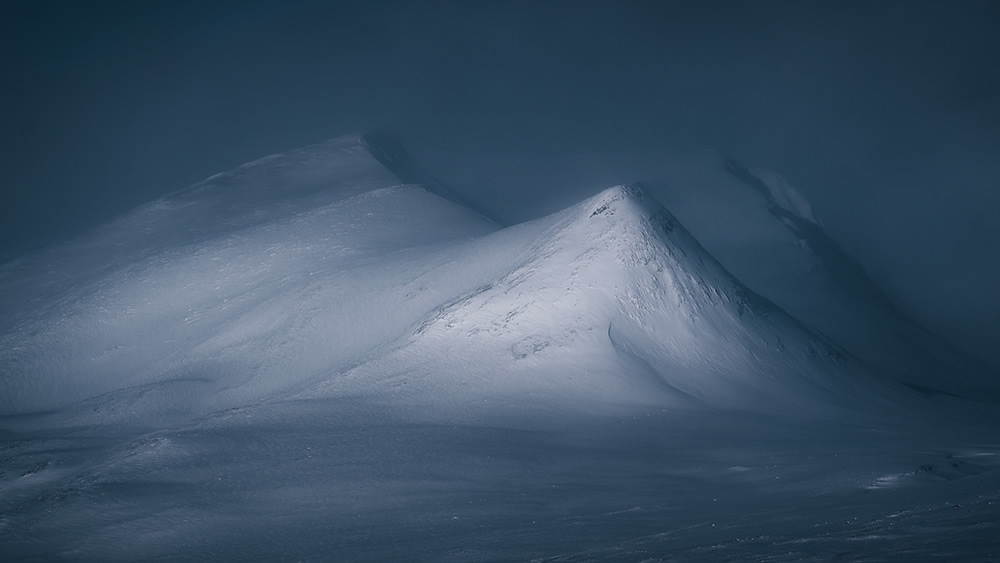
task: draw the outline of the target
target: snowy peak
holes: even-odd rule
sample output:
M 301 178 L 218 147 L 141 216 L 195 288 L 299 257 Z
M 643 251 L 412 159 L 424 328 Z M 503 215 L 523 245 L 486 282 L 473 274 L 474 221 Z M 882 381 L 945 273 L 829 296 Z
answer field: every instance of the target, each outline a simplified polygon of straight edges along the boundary
M 183 192 L 203 192 L 209 187 L 250 183 L 257 188 L 268 188 L 281 191 L 304 191 L 321 188 L 327 183 L 344 184 L 347 179 L 374 176 L 383 181 L 399 183 L 397 179 L 388 173 L 362 142 L 362 136 L 357 134 L 347 134 L 290 151 L 269 155 L 243 164 L 232 170 L 214 175 Z
M 462 193 L 446 185 L 414 161 L 398 139 L 389 132 L 378 130 L 364 134 L 349 134 L 287 152 L 270 155 L 244 164 L 231 171 L 215 175 L 187 189 L 155 202 L 154 206 L 161 210 L 194 207 L 211 207 L 216 219 L 219 212 L 234 216 L 231 221 L 253 223 L 262 218 L 269 221 L 276 212 L 285 214 L 300 212 L 376 190 L 401 185 L 419 186 L 431 193 L 469 209 L 485 217 L 490 216 Z
M 592 218 L 603 216 L 607 218 L 619 217 L 625 220 L 638 221 L 648 220 L 654 216 L 666 213 L 665 209 L 657 202 L 638 184 L 630 184 L 628 185 L 621 185 L 606 189 L 585 202 L 583 206 L 592 209 L 587 217 Z
M 616 250 L 622 271 L 637 265 L 652 266 L 660 273 L 681 274 L 698 282 L 693 285 L 703 289 L 711 285 L 713 294 L 722 289 L 733 292 L 743 292 L 742 286 L 726 272 L 722 267 L 687 231 L 674 216 L 638 183 L 609 188 L 579 205 L 578 221 L 575 228 L 586 232 L 593 251 L 600 247 Z
M 0 373 L 11 375 L 0 378 L 0 411 L 19 412 L 61 407 L 100 394 L 177 379 L 203 381 L 250 396 L 242 387 L 253 377 L 257 397 L 284 385 L 282 375 L 305 376 L 337 364 L 329 358 L 353 358 L 377 343 L 397 336 L 389 319 L 402 316 L 400 332 L 411 322 L 405 306 L 377 313 L 378 323 L 365 319 L 366 332 L 340 319 L 363 305 L 379 310 L 378 301 L 368 302 L 362 297 L 393 295 L 393 268 L 368 278 L 359 272 L 407 250 L 468 240 L 496 231 L 496 225 L 478 214 L 417 185 L 404 184 L 374 157 L 359 135 L 349 135 L 279 155 L 267 156 L 135 209 L 74 240 L 0 268 Z M 293 333 L 301 341 L 317 342 L 314 354 L 300 354 L 302 361 L 275 362 Z M 259 355 L 243 349 L 257 338 Z
M 561 212 L 471 243 L 477 247 L 466 267 L 485 270 L 490 244 L 510 244 L 509 238 L 523 235 L 524 251 L 505 271 L 431 313 L 390 358 L 377 360 L 357 371 L 377 379 L 392 366 L 425 364 L 428 357 L 443 358 L 430 372 L 408 371 L 405 382 L 395 378 L 392 384 L 414 390 L 429 384 L 432 397 L 446 389 L 465 389 L 475 397 L 559 396 L 592 405 L 607 401 L 625 403 L 666 401 L 669 405 L 698 403 L 752 409 L 780 407 L 794 411 L 806 404 L 834 404 L 853 392 L 850 363 L 838 351 L 731 277 L 687 232 L 677 220 L 639 185 L 613 187 Z M 470 359 L 486 368 L 482 381 L 476 381 L 478 370 L 470 366 Z
M 62 408 L 100 395 L 128 414 L 142 397 L 175 397 L 178 383 L 205 399 L 197 404 L 165 402 L 171 412 L 208 411 L 281 395 L 317 383 L 334 394 L 410 398 L 418 387 L 432 405 L 446 396 L 471 405 L 470 399 L 545 397 L 559 404 L 569 395 L 586 409 L 611 399 L 622 404 L 679 400 L 755 409 L 777 404 L 826 403 L 844 394 L 842 359 L 835 350 L 731 276 L 673 215 L 639 185 L 615 186 L 553 215 L 504 229 L 438 193 L 444 193 L 390 136 L 350 136 L 256 161 L 134 211 L 18 273 L 16 284 L 0 285 L 10 322 L 0 327 L 0 369 L 17 375 L 0 381 L 0 411 L 17 412 Z
M 784 322 L 794 322 L 767 300 L 753 293 L 727 271 L 687 230 L 670 211 L 663 206 L 639 184 L 612 187 L 581 204 L 579 218 L 563 237 L 576 239 L 563 244 L 577 245 L 574 251 L 582 256 L 613 255 L 614 259 L 605 273 L 621 279 L 620 288 L 626 290 L 619 308 L 638 307 L 628 315 L 638 318 L 650 316 L 683 317 L 694 323 L 723 322 L 738 325 L 753 317 L 775 317 Z M 735 330 L 742 333 L 746 327 L 739 326 Z M 655 319 L 644 319 L 655 324 Z
M 620 185 L 609 188 L 592 197 L 590 201 L 597 201 L 597 206 L 591 214 L 591 217 L 607 213 L 613 214 L 616 206 L 620 201 L 622 205 L 631 207 L 640 206 L 644 206 L 650 197 L 642 188 L 639 184 L 632 184 L 628 185 Z
M 579 227 L 593 231 L 607 230 L 614 238 L 612 240 L 644 244 L 668 244 L 666 236 L 671 234 L 679 225 L 673 215 L 657 201 L 639 184 L 629 184 L 616 186 L 605 190 L 571 209 L 577 209 Z M 671 244 L 695 242 L 685 232 L 680 236 L 691 240 L 668 242 Z

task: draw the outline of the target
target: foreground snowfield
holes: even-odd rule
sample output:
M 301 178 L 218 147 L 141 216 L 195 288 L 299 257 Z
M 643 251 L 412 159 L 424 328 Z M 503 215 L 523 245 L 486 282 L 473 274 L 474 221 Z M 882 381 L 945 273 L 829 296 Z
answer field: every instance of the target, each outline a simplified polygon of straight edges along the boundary
M 649 188 L 615 186 L 549 217 L 504 229 L 424 171 L 391 138 L 347 136 L 261 160 L 148 204 L 72 242 L 0 266 L 0 544 L 5 559 L 134 560 L 624 560 L 983 559 L 1000 557 L 1000 455 L 992 381 L 951 350 L 922 352 L 949 371 L 940 388 L 908 351 L 920 346 L 888 304 L 856 297 L 878 290 L 828 245 L 807 203 L 776 178 L 728 164 L 730 175 L 755 184 L 742 222 L 748 240 L 778 249 L 755 266 L 726 228 L 711 230 L 705 203 L 677 202 L 694 223 L 696 239 Z M 876 326 L 864 339 L 840 337 L 859 318 Z M 734 187 L 718 183 L 704 189 L 705 201 Z

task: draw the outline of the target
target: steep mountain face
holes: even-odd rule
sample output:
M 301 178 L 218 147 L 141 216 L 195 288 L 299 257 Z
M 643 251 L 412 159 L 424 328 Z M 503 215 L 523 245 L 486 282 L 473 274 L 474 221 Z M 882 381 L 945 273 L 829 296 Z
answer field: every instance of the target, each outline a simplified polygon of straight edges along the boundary
M 827 408 L 883 404 L 902 395 L 868 376 L 854 362 L 729 275 L 668 211 L 637 186 L 618 186 L 552 216 L 468 243 L 460 254 L 469 270 L 503 272 L 493 279 L 486 277 L 470 292 L 440 306 L 394 345 L 394 350 L 323 382 L 313 396 L 344 396 L 390 389 L 402 403 L 447 404 L 459 410 L 473 404 L 476 411 L 535 402 L 592 409 L 616 405 L 653 404 L 681 407 L 708 406 L 795 414 Z M 504 266 L 483 267 L 499 246 L 522 248 L 514 261 Z
M 993 393 L 995 374 L 987 366 L 922 328 L 895 307 L 857 261 L 828 236 L 806 200 L 777 175 L 763 170 L 750 170 L 734 160 L 710 154 L 693 164 L 677 165 L 669 180 L 650 188 L 673 211 L 703 245 L 742 282 L 812 328 L 824 334 L 866 362 L 896 374 L 897 379 L 921 387 L 936 388 L 970 397 Z

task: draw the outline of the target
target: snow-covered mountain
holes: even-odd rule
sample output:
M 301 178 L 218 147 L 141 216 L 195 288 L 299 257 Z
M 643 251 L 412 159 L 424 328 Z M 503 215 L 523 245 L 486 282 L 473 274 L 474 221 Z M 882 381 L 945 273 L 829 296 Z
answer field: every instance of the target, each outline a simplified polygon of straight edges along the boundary
M 818 332 L 828 336 L 855 355 L 878 368 L 894 373 L 896 378 L 927 391 L 936 389 L 969 397 L 988 395 L 996 397 L 997 372 L 924 328 L 898 309 L 866 272 L 862 265 L 827 234 L 808 201 L 779 175 L 763 169 L 750 169 L 733 159 L 710 152 L 664 163 L 650 189 L 691 231 L 697 239 L 738 279 Z
M 350 137 L 262 159 L 140 208 L 74 242 L 3 268 L 5 310 L 0 363 L 7 376 L 0 380 L 0 413 L 32 413 L 76 405 L 92 419 L 115 419 L 123 413 L 177 415 L 209 412 L 281 395 L 315 383 L 333 393 L 370 393 L 401 382 L 408 384 L 407 399 L 417 398 L 417 388 L 434 389 L 433 402 L 491 398 L 515 402 L 541 393 L 581 401 L 693 402 L 770 410 L 862 401 L 878 381 L 819 337 L 734 279 L 669 213 L 638 186 L 614 187 L 564 211 L 508 230 L 450 199 L 453 189 L 402 183 L 380 163 L 388 161 L 409 180 L 421 175 L 402 149 L 380 137 Z
M 763 217 L 746 216 L 772 229 L 757 250 L 794 241 L 794 248 L 764 264 L 740 260 L 739 241 L 710 228 L 705 246 L 650 191 L 636 185 L 614 186 L 550 216 L 504 228 L 424 170 L 391 137 L 351 135 L 256 161 L 145 205 L 75 240 L 0 266 L 0 545 L 5 559 L 137 560 L 154 559 L 522 560 L 543 557 L 633 561 L 637 555 L 698 560 L 710 553 L 739 559 L 821 557 L 897 524 L 920 533 L 905 546 L 915 558 L 969 554 L 922 532 L 930 521 L 972 542 L 995 537 L 996 448 L 983 441 L 982 425 L 955 422 L 948 406 L 913 391 L 793 315 L 793 300 L 777 305 L 751 288 L 834 279 L 786 269 L 817 252 L 807 223 L 815 224 L 806 203 L 789 192 L 768 192 Z M 849 294 L 834 285 L 799 289 L 802 303 Z M 713 198 L 674 202 L 698 223 Z M 961 502 L 980 526 L 941 509 Z M 720 220 L 738 220 L 733 205 L 718 203 Z M 861 552 L 902 540 L 889 534 Z M 757 276 L 774 265 L 777 281 Z
M 617 186 L 554 215 L 511 229 L 506 229 L 449 250 L 466 270 L 486 273 L 473 288 L 439 306 L 385 353 L 351 369 L 343 378 L 330 378 L 321 384 L 328 394 L 367 393 L 379 385 L 406 389 L 397 395 L 404 402 L 420 401 L 424 404 L 476 405 L 476 410 L 531 401 L 561 405 L 578 404 L 590 409 L 613 403 L 637 403 L 676 407 L 699 405 L 792 413 L 836 405 L 859 407 L 876 396 L 894 395 L 888 385 L 869 374 L 829 342 L 817 336 L 730 276 L 687 232 L 677 220 L 638 186 Z M 512 257 L 500 249 L 519 249 Z
M 376 294 L 393 294 L 393 274 L 382 274 L 381 258 L 405 250 L 487 233 L 496 228 L 490 220 L 414 185 L 404 185 L 374 159 L 359 137 L 353 136 L 262 159 L 141 207 L 76 240 L 3 266 L 0 272 L 3 299 L 0 308 L 0 413 L 25 413 L 58 408 L 105 393 L 124 392 L 147 395 L 162 387 L 162 394 L 186 404 L 218 386 L 247 399 L 266 392 L 248 392 L 249 387 L 275 390 L 308 373 L 341 365 L 395 334 L 393 320 L 400 313 L 389 300 L 380 308 Z M 289 350 L 298 335 L 314 344 L 313 350 L 296 359 Z

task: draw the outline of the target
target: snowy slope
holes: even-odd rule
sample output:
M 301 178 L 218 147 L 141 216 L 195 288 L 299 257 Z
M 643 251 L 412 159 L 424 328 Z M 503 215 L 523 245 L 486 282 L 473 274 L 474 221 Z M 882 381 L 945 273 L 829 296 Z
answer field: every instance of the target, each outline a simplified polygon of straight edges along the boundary
M 243 395 L 239 402 L 284 386 L 316 367 L 347 360 L 384 339 L 399 309 L 364 310 L 374 302 L 360 297 L 393 291 L 392 279 L 368 264 L 375 257 L 492 231 L 496 225 L 477 214 L 413 185 L 403 185 L 374 159 L 357 137 L 346 137 L 287 154 L 264 158 L 142 207 L 70 243 L 3 266 L 0 272 L 0 372 L 0 412 L 9 414 L 48 410 L 115 391 L 162 395 L 185 409 L 218 392 Z M 296 361 L 291 348 L 303 344 L 293 338 L 307 332 L 317 347 Z M 350 277 L 349 271 L 367 268 L 368 276 Z
M 144 206 L 75 241 L 0 267 L 0 551 L 3 560 L 434 560 L 438 561 L 704 559 L 826 560 L 837 554 L 858 559 L 897 549 L 914 559 L 984 559 L 994 554 L 999 453 L 990 427 L 956 425 L 939 407 L 873 372 L 737 280 L 651 194 L 636 186 L 615 186 L 551 216 L 502 229 L 427 177 L 393 145 L 352 135 L 259 161 Z M 804 207 L 786 197 L 787 211 Z
M 1000 373 L 923 328 L 898 309 L 865 271 L 861 264 L 830 237 L 808 200 L 778 174 L 747 166 L 714 152 L 674 153 L 656 150 L 646 153 L 588 154 L 528 164 L 534 175 L 548 171 L 541 179 L 527 175 L 518 179 L 522 184 L 547 186 L 537 197 L 542 205 L 564 204 L 581 186 L 594 190 L 625 179 L 638 181 L 688 228 L 695 238 L 740 281 L 816 331 L 821 332 L 865 361 L 894 373 L 898 380 L 972 397 L 1000 397 Z M 491 203 L 511 216 L 523 216 L 516 207 L 496 199 Z M 501 166 L 488 160 L 468 167 L 465 173 L 471 176 L 478 169 Z
M 895 372 L 897 379 L 920 386 L 940 389 L 969 397 L 996 396 L 996 372 L 917 325 L 893 305 L 860 264 L 828 236 L 806 199 L 777 174 L 764 170 L 751 170 L 734 160 L 710 153 L 666 162 L 649 189 L 670 208 L 704 246 L 741 281 L 817 331 L 824 334 L 872 365 Z
M 55 420 L 117 421 L 183 418 L 275 397 L 313 384 L 358 394 L 384 393 L 389 382 L 410 381 L 406 397 L 415 401 L 422 386 L 436 402 L 466 403 L 470 397 L 515 401 L 540 394 L 557 403 L 562 395 L 580 403 L 681 402 L 758 409 L 861 403 L 861 397 L 883 395 L 859 389 L 858 366 L 731 277 L 668 212 L 637 187 L 615 187 L 556 215 L 502 231 L 481 215 L 415 185 L 400 185 L 375 156 L 373 138 L 348 137 L 255 162 L 143 207 L 68 245 L 5 267 L 5 328 L 0 338 L 0 412 L 17 415 L 74 407 L 55 416 Z
M 616 404 L 700 405 L 791 413 L 835 405 L 859 407 L 879 395 L 894 395 L 890 387 L 861 374 L 860 366 L 730 276 L 667 211 L 637 186 L 619 186 L 605 191 L 563 212 L 468 243 L 455 251 L 467 269 L 502 273 L 494 278 L 485 277 L 471 292 L 457 297 L 435 310 L 390 352 L 322 383 L 326 396 L 373 393 L 372 388 L 391 388 L 404 403 L 474 405 L 477 412 L 529 402 L 594 409 Z M 523 247 L 516 260 L 501 266 L 496 264 L 497 249 Z

